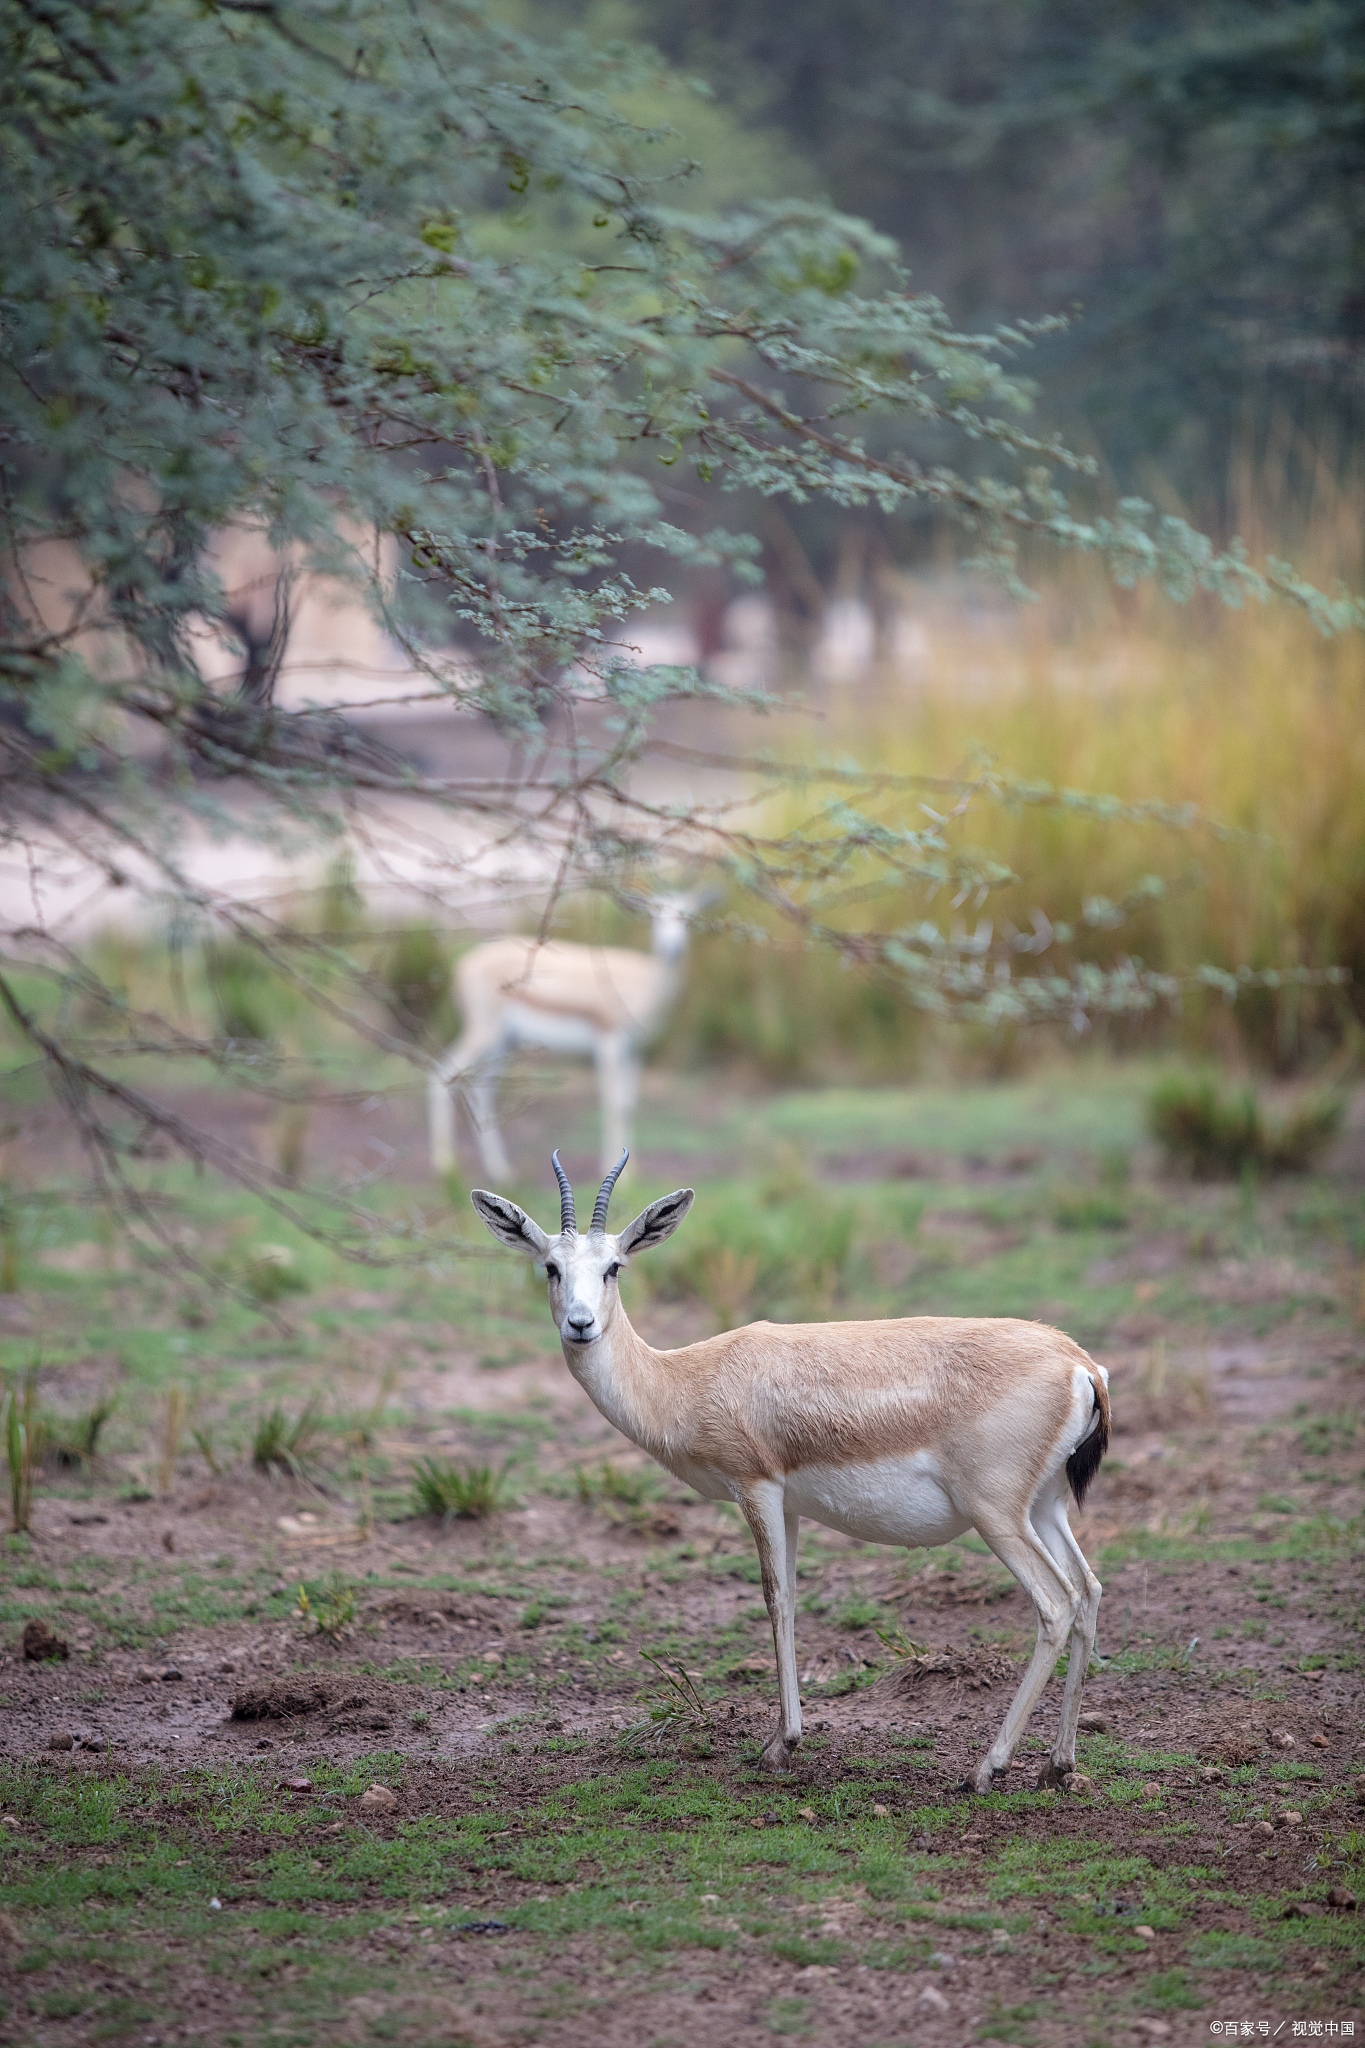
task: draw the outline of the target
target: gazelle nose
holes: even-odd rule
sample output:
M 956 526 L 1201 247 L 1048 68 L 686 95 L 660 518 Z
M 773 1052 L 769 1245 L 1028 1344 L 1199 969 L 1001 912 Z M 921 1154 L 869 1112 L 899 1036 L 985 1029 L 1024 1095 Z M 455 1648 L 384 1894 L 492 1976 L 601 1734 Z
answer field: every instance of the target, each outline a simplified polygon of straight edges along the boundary
M 568 1319 L 571 1327 L 578 1332 L 586 1331 L 592 1327 L 594 1318 L 591 1314 L 585 1316 L 571 1314 Z

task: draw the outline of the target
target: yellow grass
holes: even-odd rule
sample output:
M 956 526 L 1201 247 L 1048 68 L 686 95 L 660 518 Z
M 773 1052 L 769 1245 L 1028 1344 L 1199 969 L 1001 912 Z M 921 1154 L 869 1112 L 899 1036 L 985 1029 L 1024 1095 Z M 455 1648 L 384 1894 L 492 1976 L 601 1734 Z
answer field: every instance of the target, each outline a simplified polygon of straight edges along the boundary
M 1052 786 L 1196 805 L 1208 816 L 1269 843 L 1229 842 L 1201 829 L 1186 835 L 1150 826 L 1104 825 L 1045 810 L 976 809 L 966 829 L 1023 877 L 991 904 L 1023 927 L 1035 903 L 1055 918 L 1073 919 L 1087 896 L 1121 897 L 1147 872 L 1188 883 L 1120 930 L 1095 936 L 1086 956 L 1106 961 L 1129 951 L 1162 968 L 1341 964 L 1353 970 L 1353 991 L 1263 996 L 1238 1002 L 1238 1036 L 1254 1058 L 1292 1066 L 1339 1041 L 1348 1016 L 1365 1014 L 1365 634 L 1325 640 L 1287 607 L 1229 611 L 1208 599 L 1176 607 L 1157 592 L 1113 593 L 1092 565 L 1077 564 L 1050 583 L 1038 604 L 1004 619 L 986 638 L 941 614 L 928 628 L 928 646 L 915 674 L 882 671 L 874 700 L 842 706 L 840 739 L 864 760 L 931 775 L 961 771 L 983 747 L 1003 769 Z M 1251 507 L 1239 522 L 1254 554 L 1285 552 L 1316 579 L 1360 585 L 1365 542 L 1363 498 L 1334 484 L 1324 468 L 1310 505 L 1276 545 Z M 1186 1031 L 1207 1044 L 1221 1036 L 1212 1003 L 1186 1019 Z

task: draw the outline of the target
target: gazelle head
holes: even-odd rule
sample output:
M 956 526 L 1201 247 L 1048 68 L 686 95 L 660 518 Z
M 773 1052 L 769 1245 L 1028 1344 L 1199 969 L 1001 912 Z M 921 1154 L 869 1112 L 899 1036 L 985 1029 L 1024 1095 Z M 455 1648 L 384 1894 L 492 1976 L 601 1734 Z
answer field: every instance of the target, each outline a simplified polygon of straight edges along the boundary
M 484 1190 L 473 1190 L 471 1202 L 494 1236 L 513 1249 L 527 1253 L 545 1267 L 552 1315 L 565 1346 L 584 1347 L 597 1342 L 608 1333 L 619 1305 L 618 1276 L 632 1253 L 662 1243 L 686 1216 L 695 1198 L 693 1189 L 681 1189 L 650 1204 L 619 1236 L 607 1233 L 606 1222 L 611 1193 L 628 1157 L 626 1152 L 601 1185 L 588 1231 L 580 1235 L 577 1227 L 573 1192 L 556 1151 L 551 1157 L 562 1197 L 559 1234 L 550 1237 L 516 1202 Z
M 715 888 L 699 889 L 662 893 L 652 898 L 649 907 L 652 929 L 652 950 L 657 958 L 670 962 L 680 959 L 687 946 L 691 922 L 702 911 L 718 900 L 721 892 Z

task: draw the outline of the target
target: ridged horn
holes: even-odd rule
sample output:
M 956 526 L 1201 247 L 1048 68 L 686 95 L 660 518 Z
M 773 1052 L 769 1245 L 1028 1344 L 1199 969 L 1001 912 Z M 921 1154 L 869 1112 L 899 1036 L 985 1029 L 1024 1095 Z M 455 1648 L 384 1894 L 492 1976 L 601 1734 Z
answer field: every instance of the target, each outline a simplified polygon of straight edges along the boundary
M 604 1180 L 597 1196 L 590 1229 L 594 1232 L 601 1232 L 605 1230 L 609 1205 L 614 1186 L 629 1157 L 629 1151 L 624 1149 L 620 1159 Z
M 577 1234 L 574 1198 L 572 1186 L 561 1164 L 558 1148 L 552 1154 L 552 1164 L 559 1186 L 561 1197 L 561 1234 Z

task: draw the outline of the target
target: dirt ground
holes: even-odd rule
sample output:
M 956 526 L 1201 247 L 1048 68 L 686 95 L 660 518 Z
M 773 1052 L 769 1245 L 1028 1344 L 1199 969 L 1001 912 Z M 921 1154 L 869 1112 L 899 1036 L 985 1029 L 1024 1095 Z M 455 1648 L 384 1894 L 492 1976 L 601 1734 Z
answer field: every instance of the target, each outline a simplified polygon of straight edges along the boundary
M 1186 2041 L 1363 2027 L 1358 1911 L 1365 1825 L 1359 1415 L 1365 1347 L 1348 1316 L 1288 1315 L 1266 1331 L 1254 1303 L 1286 1275 L 1213 1269 L 1235 1310 L 1182 1334 L 1150 1304 L 1173 1235 L 1157 1221 L 1115 1253 L 1132 1303 L 1097 1353 L 1112 1371 L 1113 1450 L 1074 1526 L 1106 1584 L 1080 1764 L 1093 1786 L 1068 1795 L 1032 1789 L 1061 1697 L 1053 1680 L 1005 1792 L 970 1801 L 958 1789 L 996 1730 L 1032 1640 L 1029 1603 L 981 1546 L 901 1556 L 806 1527 L 798 1643 L 808 1734 L 789 1778 L 760 1777 L 756 1753 L 775 1716 L 775 1672 L 750 1543 L 737 1518 L 651 1479 L 547 1350 L 487 1369 L 461 1338 L 440 1359 L 407 1356 L 400 1418 L 385 1413 L 374 1453 L 396 1472 L 437 1451 L 496 1457 L 520 1426 L 535 1449 L 511 1504 L 483 1520 L 359 1519 L 353 1488 L 322 1466 L 268 1478 L 242 1462 L 215 1476 L 183 1459 L 161 1493 L 112 1464 L 40 1483 L 29 1540 L 8 1539 L 0 1725 L 0 2040 L 408 2043 L 440 2048 L 731 2047 L 791 2036 L 832 2045 Z M 698 1303 L 657 1302 L 638 1317 L 656 1343 L 678 1343 L 715 1325 Z M 661 1692 L 645 1651 L 690 1672 L 703 1708 L 650 1722 Z M 368 1313 L 389 1298 L 351 1286 L 311 1299 L 295 1319 Z M 329 1590 L 355 1607 L 329 1637 L 314 1626 Z M 25 1656 L 28 1623 L 60 1636 L 66 1656 Z M 99 1376 L 75 1357 L 65 1387 L 73 1403 Z M 25 1295 L 8 1312 L 52 1323 L 57 1312 Z

